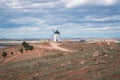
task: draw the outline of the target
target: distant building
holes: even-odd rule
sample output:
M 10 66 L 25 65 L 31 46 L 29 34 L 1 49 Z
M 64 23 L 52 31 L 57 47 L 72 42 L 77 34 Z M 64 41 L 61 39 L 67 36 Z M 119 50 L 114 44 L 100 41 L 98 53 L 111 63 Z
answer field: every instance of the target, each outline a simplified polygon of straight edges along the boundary
M 54 41 L 55 42 L 59 42 L 60 38 L 60 32 L 57 30 L 56 30 L 53 35 Z

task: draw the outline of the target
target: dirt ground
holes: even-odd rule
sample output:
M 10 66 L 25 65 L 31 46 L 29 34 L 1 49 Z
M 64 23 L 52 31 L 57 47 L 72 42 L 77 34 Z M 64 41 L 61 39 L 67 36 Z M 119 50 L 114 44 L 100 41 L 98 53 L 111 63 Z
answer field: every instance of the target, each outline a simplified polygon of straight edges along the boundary
M 0 50 L 1 54 L 3 53 L 1 52 L 7 52 L 8 54 L 4 62 L 0 64 L 3 65 L 11 61 L 19 61 L 29 59 L 40 57 L 44 56 L 45 54 L 46 56 L 48 51 L 49 53 L 52 52 L 53 52 L 53 53 L 62 51 L 63 52 L 73 52 L 71 50 L 63 48 L 59 46 L 61 44 L 57 43 L 51 42 L 50 43 L 46 42 L 45 43 L 35 44 L 31 44 L 34 48 L 34 50 L 29 51 L 31 50 L 27 51 L 23 51 L 23 53 L 22 53 L 18 50 L 21 50 L 19 49 L 23 47 L 21 45 L 17 46 L 13 46 L 6 48 Z M 2 60 L 2 55 L 1 57 L 1 62 Z M 11 52 L 13 52 L 12 56 L 11 53 Z
M 23 53 L 20 53 L 19 49 L 22 47 L 21 45 L 17 46 L 13 46 L 6 48 L 0 49 L 0 54 L 2 54 L 2 52 L 7 52 L 8 54 L 6 58 L 2 58 L 4 57 L 0 56 L 0 80 L 120 80 L 120 43 L 111 43 L 109 44 L 105 42 L 93 43 L 86 43 L 74 42 L 66 41 L 58 43 L 48 42 L 36 44 L 30 44 L 34 46 L 34 50 L 28 51 L 23 51 Z M 13 54 L 10 53 L 13 52 Z

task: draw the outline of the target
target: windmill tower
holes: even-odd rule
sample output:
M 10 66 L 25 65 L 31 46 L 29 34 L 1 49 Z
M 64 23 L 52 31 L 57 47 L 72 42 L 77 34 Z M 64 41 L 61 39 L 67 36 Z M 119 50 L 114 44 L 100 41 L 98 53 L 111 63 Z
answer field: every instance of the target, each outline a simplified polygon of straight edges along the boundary
M 55 42 L 59 42 L 60 40 L 60 32 L 58 30 L 54 31 L 56 30 L 51 30 L 53 31 L 53 35 L 52 35 L 54 43 Z

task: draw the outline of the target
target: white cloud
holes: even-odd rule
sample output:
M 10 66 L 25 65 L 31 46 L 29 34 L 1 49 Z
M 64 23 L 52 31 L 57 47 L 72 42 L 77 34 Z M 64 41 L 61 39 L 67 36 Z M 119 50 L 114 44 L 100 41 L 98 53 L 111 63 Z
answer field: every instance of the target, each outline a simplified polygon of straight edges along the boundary
M 78 6 L 87 5 L 95 5 L 108 6 L 116 4 L 118 0 L 61 0 L 62 4 L 63 2 L 67 8 L 73 8 Z
M 47 29 L 49 27 L 43 27 L 45 28 L 41 27 L 37 26 L 38 27 L 33 27 L 21 26 L 23 27 L 10 28 L 4 29 L 6 28 L 1 28 L 0 31 L 1 29 L 0 34 L 4 34 L 1 36 L 9 38 L 41 38 L 39 37 L 43 38 L 46 38 L 51 37 L 52 31 L 51 31 Z M 50 35 L 45 35 L 48 34 Z
M 31 8 L 54 8 L 56 6 L 56 2 L 49 2 L 45 3 L 34 3 L 28 4 L 24 7 L 28 8 L 26 7 Z
M 69 23 L 67 24 L 60 25 L 54 26 L 45 26 L 43 27 L 39 26 L 35 26 L 27 27 L 29 26 L 24 26 L 13 28 L 6 28 L 8 29 L 4 28 L 0 28 L 1 31 L 0 34 L 4 34 L 3 37 L 12 38 L 38 38 L 42 37 L 40 38 L 46 38 L 44 37 L 50 38 L 52 33 L 51 29 L 56 29 L 60 30 L 61 34 L 62 37 L 74 35 L 71 37 L 76 37 L 74 36 L 79 35 L 83 36 L 81 35 L 86 35 L 86 36 L 90 34 L 93 34 L 94 32 L 98 32 L 94 34 L 105 32 L 110 32 L 108 33 L 115 32 L 120 32 L 120 26 L 109 26 L 105 25 L 101 27 L 98 27 L 94 25 L 94 27 L 92 24 L 88 24 L 82 25 L 73 23 Z M 96 25 L 98 25 L 97 23 Z
M 105 5 L 112 5 L 116 4 L 117 0 L 104 0 L 103 1 L 104 6 Z M 105 1 L 105 4 L 104 2 Z M 101 2 L 101 4 L 102 4 L 102 3 Z
M 64 27 L 65 31 L 67 28 L 69 33 L 69 31 L 74 32 L 75 31 L 76 32 L 83 31 L 87 32 L 85 31 L 102 31 L 100 32 L 105 31 L 120 31 L 120 26 L 115 26 L 107 24 L 106 25 L 104 24 L 99 27 L 98 24 L 89 24 L 91 23 L 87 24 L 84 24 L 84 25 L 72 23 L 67 23 L 69 24 L 59 25 L 60 27 L 58 28 L 63 29 Z M 65 32 L 67 32 L 66 30 Z M 69 26 L 69 27 L 68 28 L 68 26 Z M 70 29 L 70 30 L 69 30 L 69 29 Z
M 100 18 L 102 17 L 98 17 L 86 16 L 85 20 L 86 18 L 86 20 L 99 21 L 109 21 L 116 20 L 120 20 L 120 15 L 114 15 L 116 16 L 111 16 Z
M 68 8 L 73 8 L 78 6 L 89 5 L 95 5 L 108 6 L 117 4 L 119 1 L 120 0 L 63 0 L 51 1 L 47 1 L 43 2 L 41 1 L 37 2 L 39 1 L 36 2 L 36 0 L 35 1 L 33 0 L 30 1 L 26 0 L 27 1 L 21 0 L 1 0 L 0 3 L 4 4 L 5 5 L 9 8 L 16 9 L 24 9 L 22 10 L 27 9 L 47 9 L 45 8 L 49 9 L 58 8 L 62 8 L 63 6 L 63 5 Z
M 61 4 L 60 1 L 43 1 L 29 0 L 24 0 L 26 1 L 22 0 L 10 0 L 6 1 L 7 0 L 3 1 L 2 2 L 0 6 L 0 7 L 5 9 L 6 10 L 11 10 L 9 11 L 13 10 L 18 12 L 29 13 L 46 13 L 50 11 L 52 9 L 56 9 L 60 8 Z
M 0 27 L 0 34 L 6 34 L 6 36 L 15 36 L 17 37 L 22 36 L 20 37 L 28 36 L 35 37 L 44 35 L 44 34 L 49 36 L 51 34 L 45 32 L 48 31 L 51 29 L 56 29 L 60 30 L 64 33 L 70 34 L 70 36 L 76 34 L 81 34 L 81 32 L 90 32 L 92 31 L 93 33 L 98 31 L 109 31 L 107 32 L 114 30 L 113 32 L 118 31 L 120 31 L 120 29 L 119 22 L 113 22 L 115 23 L 111 22 L 116 20 L 120 20 L 120 15 L 117 15 L 116 14 L 119 14 L 120 11 L 118 11 L 119 8 L 115 6 L 117 5 L 119 6 L 117 2 L 119 0 L 0 0 L 0 9 L 1 18 L 0 16 L 1 27 L 5 27 L 2 29 Z M 101 7 L 98 8 L 94 7 L 94 10 L 90 8 L 89 9 L 89 5 L 96 6 L 113 6 L 112 8 L 110 7 Z M 95 22 L 99 22 L 100 21 L 112 21 L 110 22 L 106 23 L 102 23 L 102 22 L 99 24 Z M 68 9 L 69 8 L 79 7 L 80 6 L 86 6 L 82 8 Z M 15 27 L 17 28 L 12 28 L 12 24 Z M 89 23 L 89 21 L 93 21 L 93 23 Z M 86 15 L 91 15 L 92 13 L 92 16 L 88 16 Z M 115 16 L 112 16 L 110 15 L 114 15 Z M 108 17 L 103 17 L 106 16 Z M 10 26 L 11 28 L 8 27 Z
M 25 1 L 21 1 L 15 0 L 14 1 L 6 2 L 6 4 L 4 4 L 10 8 L 15 9 L 39 9 L 50 8 L 48 9 L 57 7 L 58 3 L 57 1 L 55 2 L 56 1 L 52 2 L 43 2 L 45 3 L 40 2 L 36 3 L 38 2 Z
M 6 7 L 7 6 L 10 8 L 23 8 L 22 4 L 19 2 L 16 1 L 12 2 L 6 3 Z
M 6 2 L 8 0 L 0 0 L 0 4 Z
M 90 27 L 83 30 L 92 31 L 100 31 L 111 30 L 111 28 L 109 27 Z
M 16 19 L 11 19 L 10 22 L 18 24 L 25 24 L 38 25 L 46 23 L 45 22 L 45 20 L 39 18 L 31 17 L 24 17 Z
M 92 31 L 102 31 L 100 32 L 104 31 L 102 32 L 107 31 L 114 31 L 112 32 L 116 31 L 120 31 L 120 26 L 113 26 L 115 27 L 111 26 L 108 26 L 104 27 L 89 27 L 83 30 Z
M 67 8 L 71 8 L 81 5 L 87 4 L 89 1 L 90 0 L 61 0 L 65 5 Z

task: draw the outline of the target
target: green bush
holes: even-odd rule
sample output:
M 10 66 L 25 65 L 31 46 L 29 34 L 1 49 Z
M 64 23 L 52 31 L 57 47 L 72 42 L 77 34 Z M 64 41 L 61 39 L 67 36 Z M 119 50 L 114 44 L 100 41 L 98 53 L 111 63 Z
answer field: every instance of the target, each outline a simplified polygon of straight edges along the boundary
M 29 50 L 33 50 L 33 46 L 29 46 Z
M 28 46 L 28 44 L 27 42 L 26 44 L 25 40 L 22 44 L 22 46 L 25 46 L 23 47 Z
M 7 52 L 3 52 L 2 55 L 4 58 L 7 56 Z
M 11 52 L 11 56 L 12 55 L 15 53 Z
M 33 50 L 33 46 L 30 45 L 24 41 L 22 44 L 22 45 L 25 49 L 26 51 L 31 50 Z

